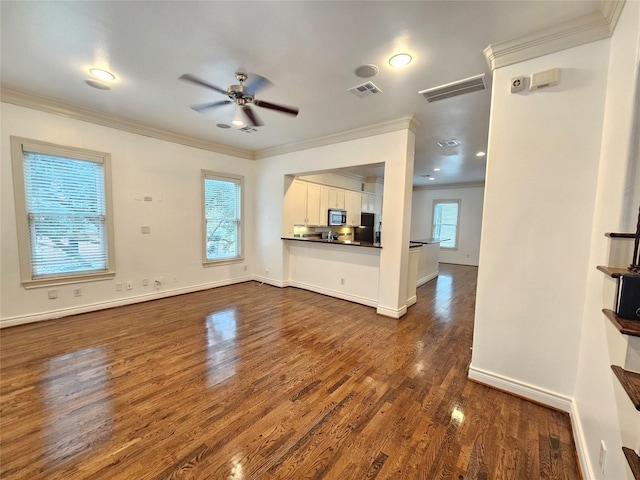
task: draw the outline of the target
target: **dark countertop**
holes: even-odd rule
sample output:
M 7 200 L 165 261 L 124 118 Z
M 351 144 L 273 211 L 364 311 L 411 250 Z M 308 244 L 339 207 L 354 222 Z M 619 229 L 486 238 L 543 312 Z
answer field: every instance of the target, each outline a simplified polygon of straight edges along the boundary
M 329 244 L 333 244 L 374 248 L 380 249 L 383 246 L 379 243 L 374 243 L 362 242 L 350 241 L 334 240 L 311 238 L 299 238 L 285 237 L 281 237 L 282 240 L 291 240 L 304 242 L 308 242 Z
M 411 240 L 410 243 L 421 244 L 432 244 L 441 243 L 442 241 L 446 241 L 447 239 L 432 238 L 429 238 L 425 239 Z

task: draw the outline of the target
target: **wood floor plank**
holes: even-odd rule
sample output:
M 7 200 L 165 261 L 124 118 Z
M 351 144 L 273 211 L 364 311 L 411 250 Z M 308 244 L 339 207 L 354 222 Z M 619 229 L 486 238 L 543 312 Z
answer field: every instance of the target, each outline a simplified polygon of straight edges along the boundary
M 442 264 L 440 277 L 417 289 L 418 301 L 400 321 L 380 316 L 371 308 L 293 288 L 282 289 L 252 282 L 39 323 L 0 330 L 0 475 L 4 480 L 255 479 L 395 479 L 580 479 L 568 416 L 467 380 L 470 361 L 477 268 Z

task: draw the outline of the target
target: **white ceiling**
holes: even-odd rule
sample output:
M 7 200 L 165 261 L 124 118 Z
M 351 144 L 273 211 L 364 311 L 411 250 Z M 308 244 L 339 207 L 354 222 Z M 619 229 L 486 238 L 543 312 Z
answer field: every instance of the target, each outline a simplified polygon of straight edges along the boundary
M 5 1 L 0 2 L 1 24 L 1 87 L 52 99 L 175 133 L 253 151 L 300 142 L 413 115 L 422 123 L 417 130 L 414 185 L 440 185 L 484 182 L 485 160 L 476 157 L 475 152 L 486 149 L 489 120 L 490 90 L 481 91 L 429 104 L 418 91 L 483 73 L 491 74 L 482 51 L 489 44 L 521 36 L 599 9 L 600 1 L 257 1 L 160 1 Z M 189 105 L 226 99 L 220 93 L 177 80 L 182 73 L 192 73 L 223 89 L 235 82 L 234 71 L 254 72 L 271 80 L 273 85 L 258 93 L 259 99 L 299 107 L 301 113 L 295 118 L 269 110 L 253 108 L 266 125 L 251 134 L 215 126 L 219 123 L 229 123 L 235 113 L 232 104 L 203 114 L 190 110 Z M 91 67 L 106 68 L 117 76 L 108 92 L 87 86 Z M 373 81 L 384 93 L 362 99 L 346 90 L 369 80 Z M 393 69 L 386 60 L 397 52 L 409 52 L 414 60 L 408 67 Z M 380 71 L 376 76 L 364 80 L 353 73 L 362 64 L 376 64 Z M 460 147 L 444 149 L 437 146 L 438 141 L 452 138 L 460 140 Z M 420 176 L 435 175 L 435 182 Z

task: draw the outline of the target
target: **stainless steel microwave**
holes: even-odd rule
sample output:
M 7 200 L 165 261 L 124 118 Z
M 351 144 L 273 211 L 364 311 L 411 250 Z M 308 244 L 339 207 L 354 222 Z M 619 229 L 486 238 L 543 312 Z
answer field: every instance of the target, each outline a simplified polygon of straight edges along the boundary
M 328 214 L 328 226 L 335 226 L 346 225 L 347 221 L 346 217 L 348 213 L 344 210 L 336 209 L 329 209 Z

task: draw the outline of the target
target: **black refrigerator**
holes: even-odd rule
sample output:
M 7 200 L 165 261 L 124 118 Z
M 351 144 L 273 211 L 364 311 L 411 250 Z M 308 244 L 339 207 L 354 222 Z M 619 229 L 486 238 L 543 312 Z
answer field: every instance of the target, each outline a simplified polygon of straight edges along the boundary
M 354 241 L 361 242 L 374 243 L 374 232 L 375 214 L 371 213 L 361 213 L 361 218 L 360 227 L 354 227 Z

